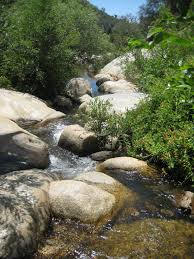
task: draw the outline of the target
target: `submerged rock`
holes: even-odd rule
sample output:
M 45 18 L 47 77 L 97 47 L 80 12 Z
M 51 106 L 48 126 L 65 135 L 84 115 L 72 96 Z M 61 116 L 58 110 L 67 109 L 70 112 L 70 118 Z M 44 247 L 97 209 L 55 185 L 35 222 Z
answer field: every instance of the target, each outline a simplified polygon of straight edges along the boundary
M 50 215 L 49 206 L 48 191 L 49 183 L 60 178 L 53 173 L 51 174 L 38 170 L 27 170 L 25 171 L 13 172 L 0 177 L 0 210 L 1 214 L 0 219 L 0 258 L 5 259 L 10 258 L 21 258 L 34 252 L 43 234 L 47 228 Z
M 109 159 L 104 162 L 97 165 L 97 171 L 103 172 L 106 173 L 113 173 L 122 172 L 133 171 L 137 171 L 145 175 L 151 176 L 156 174 L 156 171 L 148 165 L 145 161 L 139 160 L 135 158 L 129 157 L 118 157 L 110 159 Z
M 93 132 L 90 132 L 78 125 L 69 125 L 71 126 L 66 126 L 63 131 L 59 140 L 59 141 L 58 145 L 61 146 L 61 147 L 71 151 L 76 154 L 83 155 L 91 154 L 92 153 L 97 151 L 98 149 L 98 143 L 97 138 Z
M 91 89 L 90 85 L 88 81 L 82 78 L 74 78 L 70 80 L 65 89 L 65 94 L 69 97 L 73 99 L 75 101 L 79 101 L 79 98 L 85 94 L 92 95 Z
M 51 208 L 54 215 L 58 217 L 68 218 L 81 220 L 83 222 L 97 222 L 103 217 L 107 216 L 111 214 L 115 203 L 115 197 L 109 193 L 94 186 L 89 185 L 85 183 L 79 181 L 69 180 L 64 181 L 58 181 L 51 183 L 49 191 L 49 195 Z
M 0 89 L 0 117 L 4 117 L 14 121 L 17 122 L 17 121 L 32 122 L 48 122 L 54 119 L 64 117 L 64 114 L 48 107 L 44 102 L 36 97 L 26 93 L 24 93 L 13 91 L 2 89 Z
M 17 124 L 10 120 L 5 118 L 0 118 L 0 160 L 2 164 L 7 162 L 8 166 L 11 165 L 11 170 L 14 170 L 30 168 L 46 168 L 49 164 L 49 159 L 48 146 L 36 136 L 20 128 Z
M 115 224 L 111 230 L 104 233 L 104 238 L 97 238 L 94 243 L 92 241 L 90 247 L 86 249 L 96 254 L 98 259 L 98 255 L 103 255 L 103 258 L 192 258 L 194 249 L 194 226 L 192 223 L 181 220 L 169 220 L 163 219 L 149 218 L 146 219 L 131 221 L 127 224 Z

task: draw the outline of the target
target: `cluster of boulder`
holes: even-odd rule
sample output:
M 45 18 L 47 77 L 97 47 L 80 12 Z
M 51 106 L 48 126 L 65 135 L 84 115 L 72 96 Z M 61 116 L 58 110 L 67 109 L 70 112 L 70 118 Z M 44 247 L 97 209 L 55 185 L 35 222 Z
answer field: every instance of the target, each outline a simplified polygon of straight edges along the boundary
M 123 113 L 127 111 L 135 108 L 141 100 L 143 100 L 146 96 L 145 94 L 138 91 L 136 86 L 132 83 L 127 80 L 125 74 L 125 67 L 126 61 L 129 62 L 135 61 L 133 55 L 130 53 L 126 55 L 115 59 L 104 67 L 95 77 L 99 92 L 104 94 L 86 101 L 80 105 L 80 110 L 83 111 L 89 109 L 93 101 L 97 98 L 102 101 L 109 101 L 112 106 L 110 112 Z
M 92 92 L 90 84 L 88 81 L 82 78 L 74 78 L 70 80 L 66 86 L 63 93 L 61 95 L 57 95 L 54 101 L 55 106 L 59 108 L 60 109 L 69 111 L 74 107 L 92 99 Z
M 67 219 L 72 219 L 91 224 L 100 225 L 115 215 L 127 197 L 125 187 L 112 177 L 117 174 L 137 172 L 147 177 L 157 177 L 157 172 L 145 162 L 134 158 L 126 157 L 114 157 L 118 155 L 111 150 L 100 151 L 98 140 L 94 133 L 78 125 L 65 126 L 58 143 L 59 146 L 81 156 L 90 155 L 92 159 L 101 162 L 96 166 L 96 171 L 84 172 L 73 179 L 67 181 L 62 173 L 54 172 L 50 173 L 46 170 L 40 170 L 47 168 L 49 164 L 49 156 L 48 145 L 37 137 L 21 127 L 21 123 L 34 123 L 39 126 L 43 126 L 52 120 L 62 118 L 65 114 L 51 109 L 41 100 L 31 95 L 8 90 L 0 89 L 0 165 L 5 162 L 9 163 L 8 173 L 1 168 L 0 185 L 0 258 L 21 258 L 31 253 L 36 249 L 41 236 L 45 233 L 51 216 Z M 145 97 L 142 93 L 138 93 L 136 87 L 127 81 L 124 75 L 123 58 L 118 58 L 106 66 L 96 77 L 99 90 L 107 94 L 99 97 L 112 102 L 114 112 L 124 112 L 128 109 L 133 109 L 138 102 Z M 75 103 L 89 106 L 93 99 L 90 86 L 84 79 L 78 78 L 69 82 L 64 96 L 57 96 L 56 101 L 58 106 L 69 108 Z M 193 194 L 180 206 L 190 206 L 191 210 L 194 203 Z M 134 58 L 130 55 L 124 58 L 131 60 Z
M 1 213 L 0 222 L 0 258 L 21 258 L 35 251 L 40 240 L 47 228 L 51 215 L 65 219 L 68 218 L 79 220 L 86 223 L 103 223 L 107 219 L 114 215 L 124 199 L 125 193 L 124 187 L 118 182 L 112 178 L 102 173 L 94 172 L 84 173 L 72 180 L 63 180 L 63 176 L 56 173 L 50 173 L 40 170 L 34 169 L 24 171 L 12 172 L 0 177 L 0 209 Z
M 48 145 L 41 140 L 36 136 L 30 133 L 19 126 L 21 124 L 33 124 L 44 125 L 52 120 L 61 118 L 66 115 L 48 107 L 43 101 L 29 94 L 13 91 L 2 89 L 0 89 L 0 166 L 1 170 L 0 174 L 5 173 L 7 169 L 9 171 L 24 169 L 35 168 L 44 168 L 48 167 L 49 162 L 49 158 Z M 8 165 L 5 169 L 1 167 L 6 163 Z
M 105 174 L 110 173 L 132 172 L 137 171 L 147 174 L 154 171 L 146 163 L 133 158 L 125 157 L 108 159 L 97 166 L 97 171 L 85 172 L 71 180 L 65 180 L 64 175 L 57 173 L 51 173 L 37 169 L 12 172 L 0 177 L 0 206 L 1 212 L 0 223 L 0 258 L 20 258 L 32 252 L 36 249 L 39 240 L 47 228 L 51 215 L 64 219 L 75 219 L 85 223 L 101 224 L 115 215 L 115 214 L 125 201 L 127 194 L 125 187 L 116 180 Z

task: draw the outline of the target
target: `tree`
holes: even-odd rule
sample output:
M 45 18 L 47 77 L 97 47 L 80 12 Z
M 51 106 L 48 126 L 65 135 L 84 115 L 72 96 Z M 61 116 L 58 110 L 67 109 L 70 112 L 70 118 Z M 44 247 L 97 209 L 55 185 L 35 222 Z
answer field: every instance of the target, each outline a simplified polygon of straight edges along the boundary
M 74 76 L 77 68 L 77 62 L 83 55 L 88 57 L 94 54 L 101 54 L 110 50 L 112 47 L 107 36 L 103 32 L 98 25 L 98 21 L 95 14 L 91 8 L 82 4 L 82 1 L 76 0 L 67 1 L 65 0 L 33 0 L 29 1 L 23 0 L 17 0 L 8 10 L 6 14 L 6 25 L 3 30 L 5 36 L 3 41 L 7 48 L 3 48 L 1 53 L 2 61 L 0 65 L 0 75 L 6 76 L 12 83 L 12 86 L 18 90 L 30 92 L 44 98 L 53 98 L 59 91 L 65 87 L 67 80 Z
M 194 0 L 147 0 L 147 3 L 143 5 L 140 7 L 139 16 L 140 22 L 146 34 L 148 30 L 148 28 L 157 17 L 158 17 L 160 8 L 163 6 L 169 8 L 172 14 L 178 16 L 182 16 L 182 17 L 186 15 L 193 1 Z

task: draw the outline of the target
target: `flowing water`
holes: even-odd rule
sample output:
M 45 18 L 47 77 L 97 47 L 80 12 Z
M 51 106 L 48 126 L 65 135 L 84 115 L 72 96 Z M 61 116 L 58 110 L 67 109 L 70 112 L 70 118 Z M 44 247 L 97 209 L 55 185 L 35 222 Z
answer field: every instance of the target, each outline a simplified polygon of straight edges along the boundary
M 128 198 L 122 208 L 115 217 L 99 228 L 96 229 L 94 225 L 83 224 L 72 220 L 59 220 L 53 219 L 49 233 L 43 242 L 34 258 L 132 258 L 193 258 L 194 252 L 194 222 L 190 219 L 174 206 L 175 196 L 180 193 L 180 189 L 171 185 L 169 182 L 161 178 L 147 178 L 140 175 L 136 172 L 121 173 L 113 176 L 126 186 L 128 191 Z M 46 128 L 31 131 L 39 136 L 49 144 L 51 164 L 48 170 L 63 173 L 67 179 L 72 178 L 85 171 L 95 170 L 96 163 L 88 157 L 79 157 L 57 146 L 58 139 L 63 128 L 71 122 L 65 120 L 61 120 L 53 124 L 51 124 Z
M 175 197 L 181 190 L 162 178 L 146 178 L 135 172 L 114 174 L 114 177 L 127 187 L 127 199 L 118 213 L 104 225 L 96 227 L 94 225 L 84 224 L 70 219 L 64 220 L 60 220 L 52 219 L 48 234 L 42 242 L 37 252 L 32 258 L 77 258 L 81 259 L 96 258 L 121 259 L 134 258 L 194 258 L 194 222 L 185 214 L 174 206 Z M 65 126 L 72 123 L 64 119 L 51 124 L 48 127 L 31 131 L 49 143 L 49 147 L 51 164 L 48 170 L 63 173 L 66 178 L 72 178 L 85 171 L 95 170 L 96 163 L 88 157 L 79 157 L 57 146 L 57 144 L 60 134 Z

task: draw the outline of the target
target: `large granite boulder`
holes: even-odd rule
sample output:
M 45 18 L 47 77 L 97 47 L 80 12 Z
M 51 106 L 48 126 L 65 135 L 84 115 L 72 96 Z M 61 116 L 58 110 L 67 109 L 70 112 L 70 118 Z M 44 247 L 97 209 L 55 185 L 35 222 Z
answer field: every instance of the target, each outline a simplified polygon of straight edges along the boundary
M 147 162 L 134 158 L 130 157 L 115 157 L 117 158 L 112 158 L 105 161 L 104 162 L 97 165 L 97 171 L 107 173 L 115 173 L 126 172 L 137 171 L 141 173 L 146 176 L 156 176 L 157 173 L 156 170 L 151 167 L 147 164 Z
M 114 80 L 125 79 L 126 79 L 125 74 L 125 67 L 126 62 L 131 62 L 135 60 L 133 55 L 131 54 L 133 53 L 129 53 L 125 55 L 117 58 L 112 61 L 106 65 L 103 69 L 101 69 L 99 74 L 103 74 L 111 76 Z
M 14 121 L 17 122 L 17 121 L 32 122 L 49 122 L 50 120 L 57 119 L 59 118 L 64 117 L 64 113 L 58 112 L 50 108 L 41 100 L 29 94 L 13 91 L 2 89 L 0 89 L 0 117 L 4 117 Z
M 0 258 L 5 259 L 18 258 L 22 258 L 29 255 L 34 252 L 38 245 L 42 236 L 46 230 L 48 225 L 50 214 L 48 194 L 49 183 L 55 180 L 59 180 L 61 178 L 53 173 L 49 174 L 40 170 L 25 170 L 27 171 L 13 172 L 0 177 L 0 254 Z
M 111 194 L 94 186 L 78 181 L 70 180 L 65 180 L 63 181 L 57 181 L 50 184 L 49 195 L 50 203 L 52 212 L 55 216 L 65 218 L 77 219 L 87 223 L 96 222 L 102 218 L 106 216 L 111 215 L 113 208 L 115 204 L 115 197 Z
M 127 93 L 136 92 L 136 90 L 137 90 L 135 85 L 125 80 L 119 80 L 117 81 L 107 81 L 100 85 L 99 90 L 101 92 L 107 94 L 123 93 Z
M 72 78 L 68 83 L 65 89 L 65 94 L 69 97 L 73 99 L 74 101 L 79 102 L 79 98 L 85 94 L 92 95 L 92 93 L 90 85 L 88 81 L 82 78 Z
M 65 127 L 60 137 L 58 145 L 65 149 L 66 149 L 73 152 L 73 153 L 81 155 L 85 155 L 93 153 L 97 151 L 98 151 L 98 143 L 97 138 L 93 132 L 88 131 L 82 127 L 78 125 L 71 125 Z
M 3 163 L 7 163 L 9 168 L 10 165 L 12 170 L 16 170 L 30 168 L 46 168 L 49 163 L 49 159 L 48 146 L 36 136 L 20 128 L 17 124 L 10 120 L 5 118 L 0 118 L 0 169 Z

